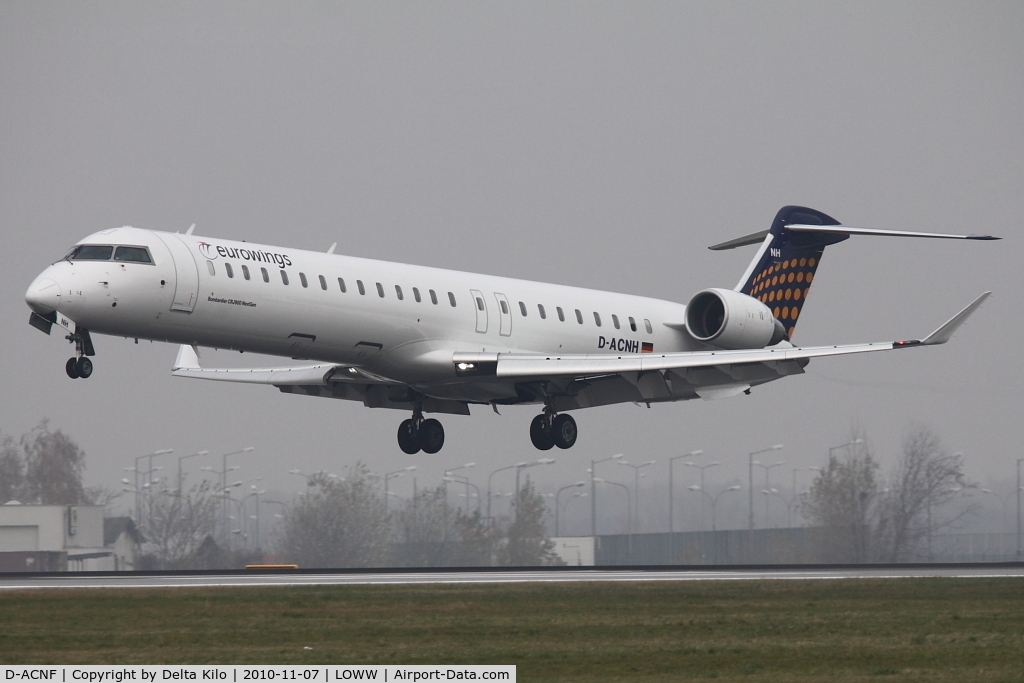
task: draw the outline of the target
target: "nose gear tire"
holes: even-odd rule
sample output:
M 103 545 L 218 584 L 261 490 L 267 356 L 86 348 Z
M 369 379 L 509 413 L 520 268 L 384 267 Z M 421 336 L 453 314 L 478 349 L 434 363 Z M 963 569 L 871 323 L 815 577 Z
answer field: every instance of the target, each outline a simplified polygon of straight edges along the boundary
M 77 359 L 75 358 L 69 358 L 67 362 L 65 367 L 68 377 L 75 379 L 80 377 L 78 370 Z
M 93 371 L 93 362 L 87 357 L 83 356 L 77 360 L 76 367 L 78 375 L 82 378 L 86 378 L 90 377 Z

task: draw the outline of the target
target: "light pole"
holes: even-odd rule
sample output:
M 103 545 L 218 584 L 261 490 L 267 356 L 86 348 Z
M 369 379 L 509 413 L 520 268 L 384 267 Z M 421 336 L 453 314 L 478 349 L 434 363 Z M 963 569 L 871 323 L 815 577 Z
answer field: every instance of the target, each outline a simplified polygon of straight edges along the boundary
M 463 469 L 475 467 L 476 463 L 474 462 L 470 462 L 454 468 L 446 470 L 444 473 L 445 477 L 450 477 L 453 472 Z M 467 508 L 468 513 L 468 485 L 466 486 Z M 447 485 L 445 486 L 446 496 L 446 504 L 447 502 Z M 467 480 L 468 483 L 468 477 Z
M 256 548 L 257 550 L 261 548 L 260 528 L 260 496 L 267 491 L 258 489 L 257 489 L 255 485 L 251 485 L 251 491 L 245 497 L 245 499 L 255 496 L 256 512 L 255 516 L 249 516 L 255 520 L 255 534 Z
M 786 461 L 779 461 L 770 465 L 763 464 L 757 461 L 753 461 L 753 465 L 763 468 L 765 471 L 765 485 L 766 489 L 770 489 L 769 473 L 772 468 L 784 465 Z M 770 528 L 770 523 L 769 510 L 768 497 L 766 497 L 766 505 L 765 528 Z
M 139 465 L 139 461 L 144 458 L 150 458 L 148 465 L 149 470 L 148 474 L 152 472 L 152 458 L 156 456 L 173 453 L 173 449 L 160 449 L 148 454 L 134 457 L 134 467 L 129 469 L 135 473 L 134 480 L 134 486 L 136 493 L 135 517 L 137 522 L 141 524 L 140 513 L 140 493 L 141 487 L 139 479 L 140 472 Z
M 717 547 L 717 535 L 716 512 L 717 499 L 724 493 L 741 489 L 740 485 L 734 485 L 720 491 L 713 496 L 705 491 L 703 487 L 693 486 L 688 486 L 689 490 L 700 492 L 711 501 L 712 509 L 713 537 L 712 535 L 714 548 L 713 555 L 713 561 L 716 565 L 718 560 Z
M 670 498 L 669 531 L 671 535 L 674 531 L 674 497 L 673 470 L 674 460 L 682 458 L 695 457 L 703 454 L 703 450 L 698 449 L 686 454 L 669 457 L 670 463 L 669 500 Z
M 306 479 L 307 486 L 314 486 L 313 479 L 319 476 L 323 476 L 328 479 L 345 481 L 345 478 L 333 473 L 327 473 L 321 470 L 321 471 L 311 474 L 305 473 L 297 469 L 293 469 L 288 471 L 289 474 L 300 476 Z
M 748 529 L 753 530 L 754 526 L 753 503 L 753 491 L 754 491 L 752 479 L 753 465 L 753 456 L 772 451 L 783 449 L 783 444 L 777 444 L 768 448 L 753 452 L 748 455 L 748 464 L 749 506 Z
M 1017 489 L 1016 494 L 1017 516 L 1017 549 L 1016 554 L 1019 559 L 1022 555 L 1021 536 L 1021 493 L 1022 489 L 1021 482 L 1021 463 L 1024 462 L 1024 458 L 1018 458 L 1016 461 L 1016 469 Z
M 792 528 L 792 503 L 783 496 L 783 494 L 775 488 L 764 490 L 761 492 L 766 495 L 766 498 L 775 495 L 785 503 L 787 507 L 787 518 L 789 527 Z
M 581 481 L 568 485 L 562 487 L 557 490 L 555 497 L 555 536 L 559 538 L 559 497 L 562 491 L 567 489 L 585 486 L 585 482 Z
M 515 514 L 514 523 L 518 521 L 520 502 L 520 474 L 523 469 L 539 465 L 548 465 L 556 463 L 554 459 L 546 458 L 542 458 L 530 463 L 521 463 L 516 465 L 516 475 L 515 504 Z
M 628 553 L 632 561 L 632 525 L 631 502 L 630 494 L 628 486 L 620 483 L 608 481 L 601 478 L 594 478 L 592 481 L 600 483 L 605 483 L 623 488 L 626 493 L 627 511 L 627 533 Z
M 470 482 L 468 477 L 460 475 L 452 475 L 443 479 L 447 482 L 460 483 L 466 485 L 466 493 L 459 495 L 466 498 L 466 514 L 469 515 L 469 504 L 470 500 L 468 492 L 469 488 L 472 487 L 476 493 L 477 501 L 478 503 L 477 508 L 479 513 L 481 504 L 480 500 L 481 496 L 479 488 Z
M 860 438 L 857 438 L 849 442 L 836 446 L 828 448 L 828 459 L 831 460 L 833 451 L 838 450 L 852 446 L 856 446 L 864 443 L 864 440 Z
M 388 495 L 388 483 L 391 478 L 397 478 L 402 476 L 407 472 L 415 471 L 418 466 L 412 465 L 399 470 L 384 474 L 384 483 L 385 505 L 389 506 Z
M 700 489 L 703 493 L 705 486 L 705 470 L 712 467 L 719 466 L 720 462 L 716 461 L 709 464 L 701 466 L 691 462 L 683 462 L 684 466 L 694 467 L 700 470 Z M 701 500 L 701 531 L 705 531 L 705 521 L 704 516 L 703 497 Z
M 523 462 L 497 469 L 491 472 L 488 478 L 488 501 L 487 514 L 488 518 L 492 518 L 491 504 L 492 494 L 492 477 L 498 472 L 515 468 L 527 464 Z
M 233 452 L 226 453 L 222 455 L 222 488 L 226 489 L 227 458 L 231 456 L 254 451 L 253 445 Z M 224 503 L 224 515 L 225 529 L 227 529 L 228 504 Z M 230 535 L 225 537 L 229 539 Z
M 990 489 L 984 488 L 980 490 L 984 494 L 991 495 L 1001 502 L 1000 533 L 1004 533 L 1006 525 L 1005 522 L 1006 505 L 1009 501 L 1010 497 L 1015 495 L 1018 492 L 1012 491 L 1006 494 L 1006 496 L 1002 496 Z
M 669 550 L 671 558 L 675 558 L 674 514 L 674 493 L 673 470 L 674 460 L 682 458 L 695 457 L 703 454 L 703 450 L 698 449 L 686 454 L 669 457 L 670 462 L 669 471 L 670 477 L 669 484 Z
M 640 496 L 639 487 L 639 471 L 644 467 L 655 464 L 655 460 L 648 461 L 639 465 L 634 465 L 625 460 L 620 460 L 617 462 L 621 465 L 633 468 L 634 472 L 634 490 L 633 503 L 634 509 L 632 519 L 638 523 L 639 515 L 639 500 Z
M 182 461 L 192 457 L 201 456 L 209 454 L 209 450 L 203 450 L 192 454 L 178 457 L 178 467 L 177 480 L 178 492 L 181 493 L 183 488 L 183 480 Z
M 623 454 L 619 453 L 600 460 L 591 460 L 591 467 L 589 470 L 591 482 L 591 526 L 592 536 L 596 538 L 596 505 L 595 466 L 600 463 L 613 460 L 617 460 L 623 458 Z

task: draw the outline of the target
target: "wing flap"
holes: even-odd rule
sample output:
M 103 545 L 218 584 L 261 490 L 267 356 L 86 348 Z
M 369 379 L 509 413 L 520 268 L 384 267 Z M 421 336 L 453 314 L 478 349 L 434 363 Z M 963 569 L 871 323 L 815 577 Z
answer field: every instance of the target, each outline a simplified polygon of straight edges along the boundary
M 198 349 L 194 346 L 185 344 L 180 346 L 172 371 L 172 376 L 241 383 L 280 386 L 327 386 L 332 383 L 343 382 L 365 384 L 397 384 L 394 381 L 368 372 L 360 368 L 329 363 L 289 367 L 247 368 L 202 368 L 199 358 Z

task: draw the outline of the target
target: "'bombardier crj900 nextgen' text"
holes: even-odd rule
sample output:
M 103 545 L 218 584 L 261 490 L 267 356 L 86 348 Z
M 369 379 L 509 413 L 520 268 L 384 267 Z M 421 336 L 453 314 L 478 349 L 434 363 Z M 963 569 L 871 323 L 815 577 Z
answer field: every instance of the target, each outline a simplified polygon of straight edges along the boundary
M 988 236 L 939 234 L 846 227 L 817 210 L 792 206 L 782 208 L 769 229 L 711 247 L 716 250 L 759 244 L 757 253 L 734 289 L 709 288 L 697 293 L 685 304 L 629 295 L 337 255 L 264 245 L 125 227 L 91 234 L 38 276 L 26 293 L 31 325 L 49 334 L 55 324 L 75 346 L 75 355 L 65 363 L 69 378 L 88 378 L 93 371 L 94 333 L 180 343 L 173 376 L 272 385 L 284 392 L 361 401 L 365 406 L 410 411 L 398 429 L 398 445 L 407 453 L 440 451 L 445 439 L 442 424 L 423 413 L 469 414 L 469 405 L 539 404 L 543 410 L 530 425 L 530 437 L 537 449 L 570 448 L 578 436 L 571 410 L 623 402 L 647 403 L 729 397 L 784 376 L 802 373 L 810 358 L 943 344 L 988 295 L 987 291 L 927 337 L 919 340 L 803 348 L 791 342 L 825 247 L 858 235 L 992 239 Z M 199 363 L 198 346 L 271 354 L 309 362 L 285 368 L 207 369 Z

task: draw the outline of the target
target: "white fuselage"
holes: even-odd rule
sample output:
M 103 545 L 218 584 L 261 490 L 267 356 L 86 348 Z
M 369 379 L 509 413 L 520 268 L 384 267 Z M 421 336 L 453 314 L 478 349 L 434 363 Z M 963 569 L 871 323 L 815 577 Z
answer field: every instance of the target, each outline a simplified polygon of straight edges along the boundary
M 94 233 L 78 244 L 146 246 L 153 263 L 63 259 L 47 268 L 32 286 L 48 279 L 58 284 L 60 295 L 54 308 L 91 332 L 353 365 L 441 397 L 487 402 L 517 395 L 513 386 L 498 390 L 467 387 L 463 392 L 453 385 L 473 385 L 455 376 L 451 355 L 456 352 L 510 352 L 550 354 L 673 352 L 707 348 L 678 327 L 685 320 L 683 304 L 643 297 L 478 274 L 226 240 L 127 228 Z

